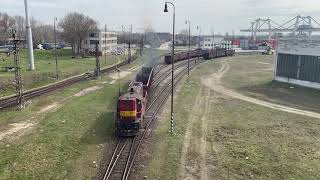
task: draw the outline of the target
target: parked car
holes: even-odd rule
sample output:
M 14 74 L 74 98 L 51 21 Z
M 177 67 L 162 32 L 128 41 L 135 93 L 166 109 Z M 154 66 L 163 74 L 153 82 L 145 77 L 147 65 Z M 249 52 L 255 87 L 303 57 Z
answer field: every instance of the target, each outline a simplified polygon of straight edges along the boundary
M 44 49 L 42 44 L 38 44 L 37 47 L 38 49 L 43 50 Z
M 54 49 L 56 47 L 58 49 L 63 49 L 64 47 L 64 45 L 60 43 L 54 44 L 56 43 L 43 43 L 42 45 L 43 49 L 48 50 Z
M 11 45 L 7 45 L 5 46 L 0 46 L 0 53 L 4 53 L 8 55 L 9 56 L 13 50 L 13 46 Z

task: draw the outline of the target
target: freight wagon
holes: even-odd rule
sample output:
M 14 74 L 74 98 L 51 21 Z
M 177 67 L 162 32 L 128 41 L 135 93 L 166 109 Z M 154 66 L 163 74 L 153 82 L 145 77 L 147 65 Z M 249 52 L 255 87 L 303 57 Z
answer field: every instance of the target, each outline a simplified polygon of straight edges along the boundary
M 164 56 L 164 60 L 166 64 L 171 64 L 172 62 L 176 62 L 188 59 L 188 51 L 185 51 L 181 52 L 175 53 L 174 57 L 174 61 L 172 61 L 172 55 L 170 54 Z M 201 48 L 196 50 L 191 50 L 189 56 L 191 57 L 189 58 L 194 58 L 200 56 L 201 56 L 202 52 Z

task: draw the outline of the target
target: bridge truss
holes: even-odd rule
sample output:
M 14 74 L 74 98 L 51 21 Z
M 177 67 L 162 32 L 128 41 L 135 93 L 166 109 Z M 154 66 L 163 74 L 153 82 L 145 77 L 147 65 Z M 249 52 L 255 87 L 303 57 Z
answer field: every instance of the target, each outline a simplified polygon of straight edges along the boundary
M 277 33 L 292 33 L 293 36 L 304 34 L 306 34 L 310 37 L 312 34 L 312 32 L 320 32 L 320 23 L 317 22 L 313 17 L 309 16 L 302 16 L 298 15 L 282 24 L 280 24 L 271 19 L 270 18 L 266 19 L 259 18 L 251 22 L 251 27 L 247 29 L 239 30 L 242 32 L 250 32 L 253 40 L 257 40 L 257 33 L 269 33 L 269 40 L 271 40 L 272 34 Z

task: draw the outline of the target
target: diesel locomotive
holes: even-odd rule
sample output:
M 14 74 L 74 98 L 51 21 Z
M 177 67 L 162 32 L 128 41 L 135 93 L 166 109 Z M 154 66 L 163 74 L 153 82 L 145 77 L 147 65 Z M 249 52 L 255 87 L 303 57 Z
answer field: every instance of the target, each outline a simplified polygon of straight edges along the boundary
M 146 109 L 146 105 L 148 96 L 148 92 L 152 83 L 153 75 L 153 67 L 143 67 L 140 73 L 138 73 L 134 81 L 130 83 L 128 90 L 126 93 L 118 98 L 117 108 L 116 123 L 115 121 L 116 134 L 119 136 L 133 136 L 137 134 L 142 126 L 143 121 Z

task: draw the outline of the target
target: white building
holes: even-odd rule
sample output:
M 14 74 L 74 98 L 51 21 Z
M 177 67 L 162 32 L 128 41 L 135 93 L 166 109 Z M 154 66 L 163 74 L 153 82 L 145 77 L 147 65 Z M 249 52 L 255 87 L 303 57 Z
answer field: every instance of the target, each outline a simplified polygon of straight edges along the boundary
M 216 45 L 220 45 L 223 39 L 223 37 L 220 37 L 206 36 L 201 37 L 203 38 L 203 41 L 200 42 L 201 48 L 206 49 L 214 48 Z
M 101 53 L 102 51 L 102 54 L 106 54 L 104 53 L 110 54 L 112 50 L 116 48 L 117 46 L 117 33 L 115 32 L 109 32 L 99 31 L 101 32 L 90 33 L 88 37 L 87 38 L 83 40 L 82 45 L 84 51 L 87 52 L 95 52 L 95 48 L 97 41 L 98 43 L 98 48 Z

